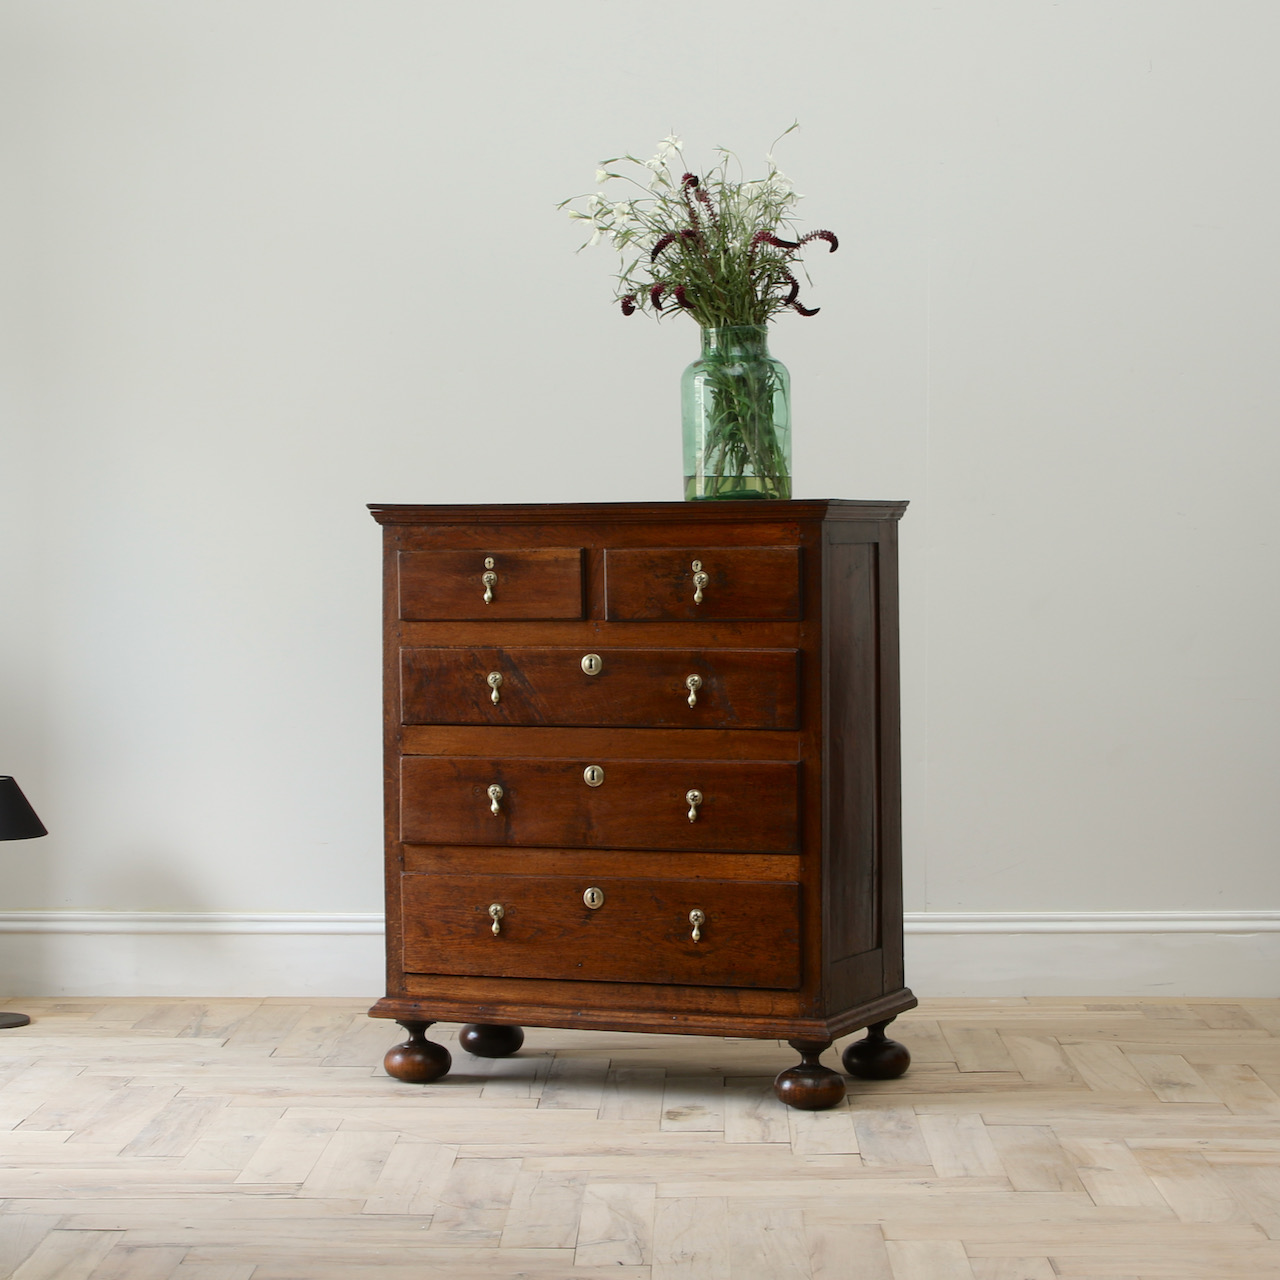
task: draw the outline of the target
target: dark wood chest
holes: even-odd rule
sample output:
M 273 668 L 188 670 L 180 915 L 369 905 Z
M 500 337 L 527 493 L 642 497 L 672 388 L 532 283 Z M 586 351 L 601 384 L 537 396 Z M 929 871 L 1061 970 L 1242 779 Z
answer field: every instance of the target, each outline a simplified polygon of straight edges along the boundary
M 794 1043 L 803 1061 L 779 1077 L 779 1095 L 793 1106 L 832 1106 L 844 1085 L 817 1057 L 835 1038 L 867 1026 L 872 1033 L 845 1052 L 847 1070 L 889 1076 L 906 1069 L 905 1049 L 884 1038 L 884 1024 L 915 1003 L 902 974 L 896 528 L 905 503 L 818 501 L 486 506 L 373 506 L 384 533 L 386 879 L 388 992 L 370 1013 L 402 1022 L 411 1038 L 388 1054 L 387 1070 L 403 1079 L 430 1080 L 448 1071 L 448 1053 L 423 1034 L 432 1021 L 466 1022 L 462 1043 L 494 1057 L 518 1049 L 521 1025 L 782 1038 Z

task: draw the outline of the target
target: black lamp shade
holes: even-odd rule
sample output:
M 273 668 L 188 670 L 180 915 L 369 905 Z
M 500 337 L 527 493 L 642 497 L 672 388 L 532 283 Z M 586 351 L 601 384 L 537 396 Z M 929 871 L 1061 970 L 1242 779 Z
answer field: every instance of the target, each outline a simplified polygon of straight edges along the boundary
M 46 829 L 26 799 L 13 776 L 0 776 L 0 840 L 9 840 L 33 838 L 48 834 Z

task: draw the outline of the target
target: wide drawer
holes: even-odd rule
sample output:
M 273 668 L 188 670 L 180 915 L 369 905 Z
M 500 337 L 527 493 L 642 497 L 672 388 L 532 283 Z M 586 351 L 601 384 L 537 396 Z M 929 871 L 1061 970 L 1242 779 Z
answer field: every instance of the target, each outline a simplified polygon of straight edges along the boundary
M 692 728 L 792 729 L 797 727 L 799 655 L 796 650 L 601 649 L 521 648 L 408 648 L 401 651 L 401 719 L 403 724 L 453 724 Z
M 800 986 L 799 885 L 791 883 L 477 875 L 473 876 L 408 874 L 401 877 L 404 966 L 406 972 L 794 989 Z M 694 942 L 692 912 L 701 914 Z M 587 906 L 587 891 L 599 907 Z
M 401 839 L 406 843 L 705 851 L 709 852 L 792 853 L 798 850 L 798 763 L 788 762 L 586 760 L 403 756 L 401 763 Z
M 800 573 L 800 547 L 691 547 L 675 548 L 606 549 L 605 558 L 606 618 L 617 621 L 722 620 L 793 620 L 801 618 Z
M 534 548 L 518 549 L 400 551 L 398 558 L 399 616 L 403 620 L 540 619 L 581 619 L 584 615 L 582 561 L 582 548 Z

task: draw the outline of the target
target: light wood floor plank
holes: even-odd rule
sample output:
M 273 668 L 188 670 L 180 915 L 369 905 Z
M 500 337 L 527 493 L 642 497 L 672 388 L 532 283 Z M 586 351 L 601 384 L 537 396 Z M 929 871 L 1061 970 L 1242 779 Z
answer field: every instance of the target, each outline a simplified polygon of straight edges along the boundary
M 811 1280 L 808 1239 L 802 1209 L 780 1206 L 774 1201 L 764 1200 L 732 1201 L 727 1208 L 731 1280 Z
M 95 1269 L 120 1241 L 119 1233 L 111 1231 L 71 1231 L 56 1229 L 46 1234 L 29 1256 L 13 1272 L 13 1280 L 88 1280 Z
M 886 1246 L 892 1269 L 894 1280 L 974 1280 L 974 1274 L 962 1244 L 958 1240 L 940 1241 L 896 1241 L 888 1241 Z
M 167 1280 L 180 1274 L 179 1269 L 187 1252 L 186 1246 L 159 1246 L 131 1244 L 122 1238 L 91 1273 L 91 1280 Z
M 658 1200 L 655 1205 L 652 1280 L 732 1280 L 728 1204 L 723 1197 L 700 1197 L 674 1200 Z
M 887 1280 L 894 1279 L 882 1231 L 877 1225 L 859 1224 L 843 1224 L 824 1222 L 806 1212 L 804 1216 L 805 1232 L 809 1247 L 809 1263 L 812 1280 Z
M 655 1188 L 653 1183 L 592 1183 L 584 1188 L 574 1261 L 575 1266 L 620 1266 L 650 1264 L 652 1260 L 655 1207 Z

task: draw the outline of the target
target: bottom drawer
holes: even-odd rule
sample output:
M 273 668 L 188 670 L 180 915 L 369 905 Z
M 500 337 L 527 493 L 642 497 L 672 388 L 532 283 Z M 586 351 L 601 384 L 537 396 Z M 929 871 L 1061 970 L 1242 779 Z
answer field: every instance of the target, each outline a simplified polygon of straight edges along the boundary
M 445 875 L 412 873 L 401 876 L 404 970 L 411 973 L 515 977 L 797 989 L 801 982 L 799 930 L 800 886 L 796 883 L 504 875 Z M 693 912 L 702 913 L 701 922 L 690 921 Z M 593 909 L 583 895 L 600 902 Z

